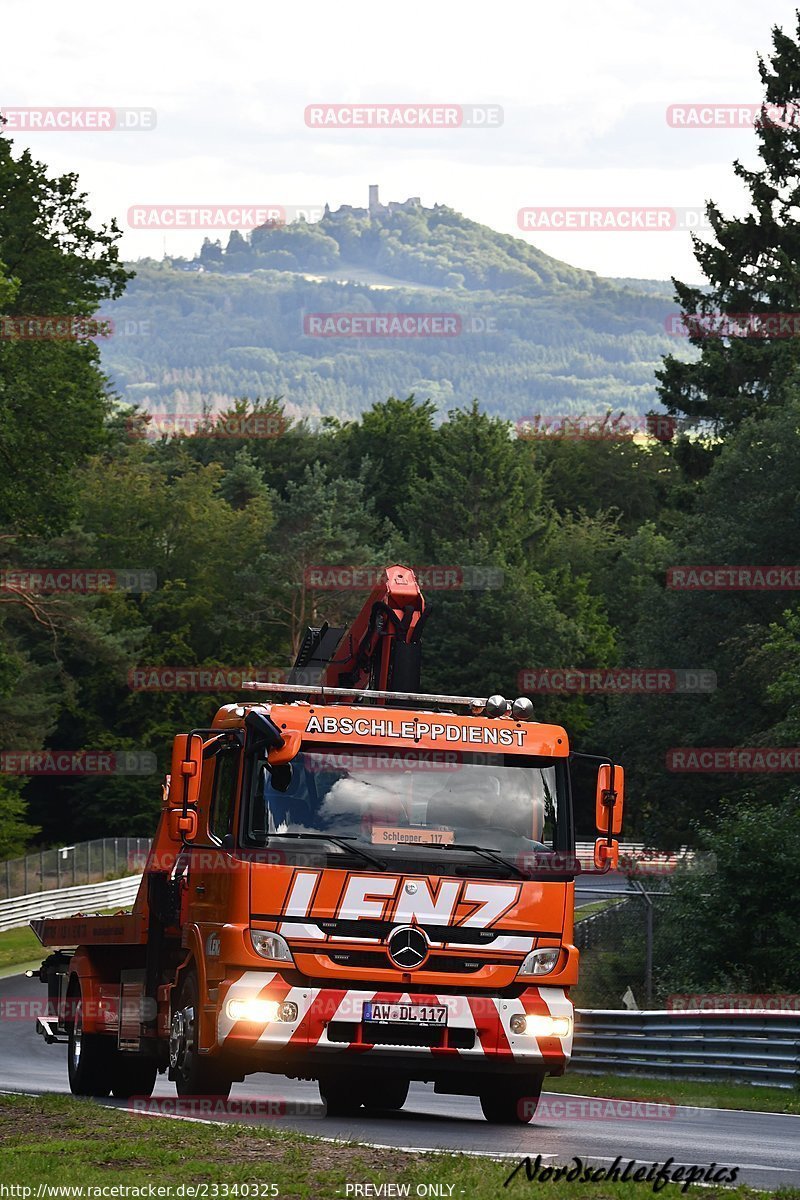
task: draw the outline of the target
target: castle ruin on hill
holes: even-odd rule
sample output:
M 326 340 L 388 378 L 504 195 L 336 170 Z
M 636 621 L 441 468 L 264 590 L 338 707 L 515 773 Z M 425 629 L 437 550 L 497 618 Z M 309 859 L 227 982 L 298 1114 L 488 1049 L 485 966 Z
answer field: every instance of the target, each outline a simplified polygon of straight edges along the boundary
M 379 184 L 369 184 L 368 204 L 366 208 L 349 205 L 342 205 L 333 212 L 326 202 L 324 209 L 324 218 L 335 220 L 347 217 L 366 218 L 381 214 L 390 214 L 400 211 L 410 211 L 421 207 L 421 197 L 411 197 L 403 202 L 391 202 L 382 205 L 379 199 Z

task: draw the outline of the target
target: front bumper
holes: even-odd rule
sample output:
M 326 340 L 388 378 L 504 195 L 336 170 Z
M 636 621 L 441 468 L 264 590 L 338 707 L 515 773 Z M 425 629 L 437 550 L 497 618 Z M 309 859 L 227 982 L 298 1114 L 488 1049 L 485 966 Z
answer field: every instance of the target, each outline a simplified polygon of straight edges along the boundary
M 377 1063 L 437 1061 L 438 1065 L 468 1063 L 478 1070 L 483 1066 L 537 1068 L 547 1073 L 562 1073 L 572 1053 L 573 1006 L 563 987 L 529 987 L 516 999 L 481 994 L 437 995 L 397 991 L 289 986 L 277 972 L 247 971 L 220 990 L 217 1018 L 217 1052 L 231 1053 L 255 1062 L 323 1061 L 341 1055 Z M 367 1025 L 361 1020 L 364 1002 L 447 1005 L 447 1028 Z M 289 1009 L 290 1019 L 260 1020 L 232 1020 L 226 1008 L 230 1001 L 270 1001 L 297 1006 Z M 517 1032 L 520 1017 L 526 1017 L 526 1032 Z

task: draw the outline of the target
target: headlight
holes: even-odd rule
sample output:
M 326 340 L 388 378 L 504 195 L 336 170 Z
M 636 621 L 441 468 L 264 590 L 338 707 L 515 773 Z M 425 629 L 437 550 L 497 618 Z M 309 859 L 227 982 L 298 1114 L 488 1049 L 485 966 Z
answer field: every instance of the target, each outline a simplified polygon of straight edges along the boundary
M 571 1033 L 572 1025 L 572 1018 L 568 1016 L 554 1016 L 534 1014 L 516 1014 L 511 1017 L 510 1026 L 513 1033 L 537 1037 L 567 1037 Z
M 556 947 L 535 950 L 529 953 L 524 960 L 517 974 L 524 975 L 539 976 L 551 973 L 557 965 L 560 955 L 560 949 Z
M 243 1021 L 264 1024 L 277 1020 L 279 1003 L 276 1001 L 253 998 L 255 999 L 232 999 L 227 1001 L 226 1008 L 226 1014 L 233 1021 Z
M 288 1001 L 281 1002 L 258 998 L 233 998 L 227 1001 L 225 1008 L 226 1014 L 230 1020 L 250 1022 L 263 1025 L 278 1021 L 279 1022 L 294 1023 L 298 1017 L 298 1007 L 296 1003 Z
M 291 963 L 293 963 L 292 955 L 287 943 L 282 936 L 274 932 L 255 930 L 251 929 L 250 934 L 252 946 L 255 952 L 264 958 Z

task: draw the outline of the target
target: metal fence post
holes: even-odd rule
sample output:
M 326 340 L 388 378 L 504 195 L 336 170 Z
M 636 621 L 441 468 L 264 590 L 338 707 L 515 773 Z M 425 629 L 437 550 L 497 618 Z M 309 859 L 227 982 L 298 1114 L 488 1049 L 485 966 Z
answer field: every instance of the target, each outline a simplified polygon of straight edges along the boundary
M 653 904 L 652 899 L 639 880 L 634 879 L 632 881 L 643 897 L 646 907 L 646 946 L 645 969 L 645 1002 L 648 1009 L 652 1008 L 653 943 Z

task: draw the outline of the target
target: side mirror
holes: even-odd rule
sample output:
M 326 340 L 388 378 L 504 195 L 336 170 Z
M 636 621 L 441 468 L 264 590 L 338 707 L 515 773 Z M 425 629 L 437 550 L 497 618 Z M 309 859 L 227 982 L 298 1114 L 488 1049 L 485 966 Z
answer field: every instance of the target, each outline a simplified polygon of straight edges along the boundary
M 203 741 L 200 735 L 177 735 L 173 743 L 169 797 L 170 808 L 183 810 L 186 805 L 191 806 L 195 805 L 199 799 L 203 759 Z
M 600 838 L 596 840 L 594 850 L 594 864 L 597 871 L 614 870 L 618 869 L 619 848 L 619 844 L 616 839 L 612 839 L 610 846 L 606 838 Z
M 284 733 L 268 715 L 252 708 L 245 717 L 245 726 L 248 732 L 247 745 L 247 751 L 248 755 L 260 753 L 265 748 L 269 751 L 283 747 L 285 740 Z
M 169 836 L 173 841 L 191 842 L 196 839 L 198 831 L 198 815 L 196 809 L 189 809 L 184 817 L 181 809 L 171 809 L 168 815 Z
M 624 792 L 624 769 L 618 765 L 613 766 L 613 792 L 611 788 L 611 765 L 605 764 L 599 767 L 596 792 L 596 830 L 608 837 L 609 829 L 611 834 L 620 834 L 622 827 Z M 609 816 L 612 820 L 609 827 Z
M 273 767 L 286 765 L 294 759 L 299 751 L 303 735 L 297 730 L 283 730 L 283 746 L 271 748 L 268 753 L 268 763 Z

